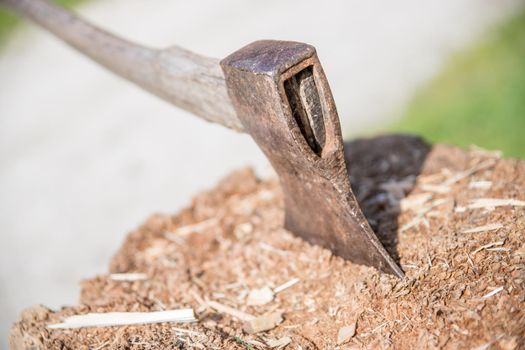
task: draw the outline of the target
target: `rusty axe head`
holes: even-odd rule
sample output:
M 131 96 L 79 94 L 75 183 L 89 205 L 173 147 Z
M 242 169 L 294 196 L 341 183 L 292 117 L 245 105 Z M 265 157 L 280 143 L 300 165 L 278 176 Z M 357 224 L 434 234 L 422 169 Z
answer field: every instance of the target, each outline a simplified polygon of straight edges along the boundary
M 268 158 L 278 174 L 284 195 L 285 209 L 285 228 L 311 242 L 328 248 L 337 255 L 355 262 L 373 266 L 385 272 L 403 277 L 403 273 L 384 248 L 370 227 L 357 202 L 351 188 L 344 158 L 343 145 L 339 120 L 329 86 L 314 47 L 302 43 L 265 40 L 255 42 L 233 53 L 221 61 L 229 95 L 243 127 L 253 138 Z

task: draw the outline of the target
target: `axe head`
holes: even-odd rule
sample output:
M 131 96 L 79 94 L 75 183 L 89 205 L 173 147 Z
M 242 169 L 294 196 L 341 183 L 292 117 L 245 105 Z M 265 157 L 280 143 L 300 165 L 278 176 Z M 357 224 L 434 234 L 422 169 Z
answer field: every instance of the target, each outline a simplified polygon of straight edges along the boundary
M 221 61 L 229 95 L 244 129 L 250 134 L 265 154 L 278 174 L 284 195 L 285 209 L 285 228 L 310 242 L 328 248 L 337 255 L 355 262 L 375 267 L 386 272 L 403 278 L 403 272 L 383 247 L 363 215 L 351 189 L 344 157 L 343 144 L 339 120 L 330 89 L 314 47 L 302 43 L 264 40 L 255 42 L 235 52 Z

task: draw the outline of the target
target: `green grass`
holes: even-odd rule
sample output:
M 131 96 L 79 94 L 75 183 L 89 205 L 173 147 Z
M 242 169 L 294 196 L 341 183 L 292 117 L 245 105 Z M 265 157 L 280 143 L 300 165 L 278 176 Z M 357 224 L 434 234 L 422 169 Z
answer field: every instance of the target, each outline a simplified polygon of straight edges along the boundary
M 246 342 L 239 337 L 238 336 L 234 336 L 233 338 L 237 344 L 241 345 L 242 346 L 247 350 L 255 350 L 253 346 L 250 344 Z
M 401 119 L 390 127 L 390 131 L 415 133 L 421 135 L 431 142 L 444 142 L 464 146 L 473 144 L 489 149 L 498 149 L 503 151 L 505 156 L 525 158 L 525 11 L 524 11 L 484 38 L 483 42 L 452 58 L 442 73 L 425 87 L 415 96 Z
M 16 27 L 20 22 L 20 18 L 12 12 L 4 8 L 0 7 L 0 47 L 5 43 L 11 33 Z M 70 8 L 86 0 L 55 0 L 54 2 L 65 7 Z

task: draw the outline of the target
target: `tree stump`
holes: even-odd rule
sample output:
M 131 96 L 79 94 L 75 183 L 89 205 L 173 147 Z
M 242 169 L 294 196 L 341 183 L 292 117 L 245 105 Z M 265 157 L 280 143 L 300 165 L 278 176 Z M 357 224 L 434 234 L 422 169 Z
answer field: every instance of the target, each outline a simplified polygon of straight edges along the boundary
M 402 280 L 334 256 L 327 250 L 309 244 L 282 229 L 283 207 L 278 181 L 275 177 L 260 181 L 249 168 L 237 171 L 219 183 L 214 189 L 196 196 L 190 206 L 175 215 L 154 215 L 128 237 L 109 265 L 110 273 L 143 273 L 147 277 L 136 281 L 113 280 L 109 274 L 82 281 L 79 304 L 56 310 L 36 306 L 26 310 L 12 327 L 10 342 L 12 349 L 258 349 L 272 348 L 303 349 L 512 349 L 525 348 L 525 161 L 501 159 L 497 153 L 474 149 L 468 151 L 445 145 L 430 146 L 414 136 L 385 136 L 348 143 L 345 149 L 350 169 L 351 183 L 366 216 L 383 243 L 405 271 L 407 277 Z M 68 316 L 91 312 L 167 310 L 192 307 L 199 321 L 189 324 L 162 323 L 158 324 L 73 329 L 49 329 L 47 325 L 61 322 Z M 266 331 L 250 330 L 245 321 L 225 310 L 232 309 L 243 315 L 279 315 L 281 322 Z

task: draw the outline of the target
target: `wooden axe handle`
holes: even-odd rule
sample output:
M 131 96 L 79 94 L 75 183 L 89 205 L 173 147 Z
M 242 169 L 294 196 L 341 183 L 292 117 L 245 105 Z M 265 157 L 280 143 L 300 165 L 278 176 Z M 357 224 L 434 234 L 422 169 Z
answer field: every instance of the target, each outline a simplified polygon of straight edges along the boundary
M 79 51 L 113 72 L 167 101 L 208 121 L 217 123 L 238 131 L 243 131 L 243 127 L 236 114 L 227 92 L 224 75 L 220 67 L 218 59 L 202 56 L 177 46 L 161 50 L 145 47 L 118 37 L 87 22 L 78 16 L 46 0 L 0 0 L 0 4 L 5 5 L 46 29 Z

